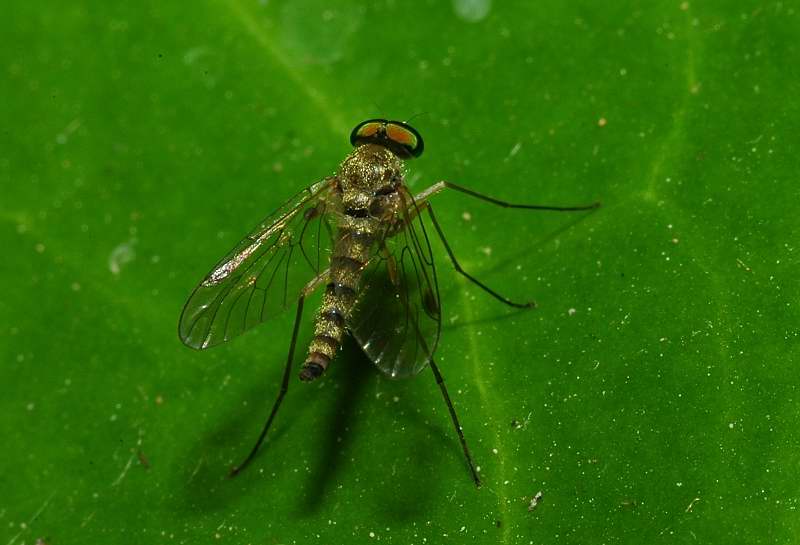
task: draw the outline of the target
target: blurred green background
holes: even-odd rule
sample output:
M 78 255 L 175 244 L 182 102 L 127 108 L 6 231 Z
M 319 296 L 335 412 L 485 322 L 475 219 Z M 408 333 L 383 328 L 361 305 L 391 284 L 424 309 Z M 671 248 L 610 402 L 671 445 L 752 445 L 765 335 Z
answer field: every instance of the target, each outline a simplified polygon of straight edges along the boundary
M 282 1 L 34 3 L 11 0 L 0 23 L 0 245 L 3 249 L 0 306 L 0 430 L 0 543 L 470 543 L 790 543 L 799 541 L 800 445 L 798 310 L 800 6 L 793 2 L 650 2 L 544 1 L 362 2 Z M 176 319 L 193 286 L 238 239 L 289 195 L 333 172 L 347 152 L 351 126 L 368 117 L 410 118 L 426 140 L 426 154 L 409 164 L 408 182 L 416 191 L 444 178 L 511 201 L 556 204 L 604 203 L 596 213 L 573 215 L 502 210 L 457 194 L 436 196 L 438 216 L 466 270 L 515 298 L 537 298 L 538 310 L 511 313 L 453 273 L 437 245 L 445 327 L 437 355 L 486 486 L 475 490 L 430 370 L 410 381 L 390 382 L 349 344 L 324 379 L 307 386 L 294 379 L 272 435 L 247 473 L 230 481 L 225 474 L 249 449 L 277 393 L 293 313 L 206 354 L 187 349 L 176 339 Z M 310 333 L 310 311 L 301 333 L 301 353 Z

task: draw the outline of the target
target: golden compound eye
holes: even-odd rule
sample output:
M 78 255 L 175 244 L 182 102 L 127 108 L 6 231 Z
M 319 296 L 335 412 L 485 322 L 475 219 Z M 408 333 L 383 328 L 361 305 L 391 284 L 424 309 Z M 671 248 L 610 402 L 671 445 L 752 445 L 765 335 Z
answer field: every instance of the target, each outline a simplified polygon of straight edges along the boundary
M 370 143 L 381 145 L 389 149 L 399 157 L 405 159 L 420 156 L 423 150 L 423 142 L 421 136 L 414 128 L 407 124 L 399 121 L 390 121 L 382 119 L 371 119 L 361 123 L 354 128 L 350 138 L 351 144 L 355 146 L 359 144 Z
M 386 134 L 389 139 L 406 147 L 411 151 L 417 147 L 417 139 L 416 135 L 405 127 L 392 122 L 386 125 Z
M 357 138 L 368 138 L 376 136 L 381 130 L 384 124 L 380 122 L 366 122 L 358 127 L 354 133 Z
M 355 146 L 360 143 L 371 142 L 379 142 L 382 136 L 385 132 L 384 128 L 388 121 L 381 119 L 371 119 L 362 122 L 355 127 L 351 133 L 350 138 L 351 145 Z

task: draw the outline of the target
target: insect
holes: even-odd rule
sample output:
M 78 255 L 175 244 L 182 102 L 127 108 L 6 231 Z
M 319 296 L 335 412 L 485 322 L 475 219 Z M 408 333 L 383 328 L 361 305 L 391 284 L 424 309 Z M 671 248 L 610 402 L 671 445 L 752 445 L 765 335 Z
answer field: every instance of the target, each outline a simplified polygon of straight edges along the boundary
M 257 441 L 243 462 L 231 470 L 234 476 L 253 460 L 272 424 L 288 388 L 305 298 L 324 285 L 324 295 L 314 323 L 314 335 L 298 375 L 306 383 L 322 377 L 348 333 L 352 335 L 369 359 L 384 373 L 392 378 L 413 377 L 429 365 L 444 399 L 475 485 L 480 486 L 479 477 L 441 373 L 434 359 L 441 328 L 441 309 L 437 275 L 428 234 L 421 217 L 426 213 L 455 270 L 500 302 L 513 307 L 530 308 L 534 302 L 514 302 L 490 288 L 461 268 L 434 214 L 429 198 L 448 189 L 503 207 L 536 210 L 575 211 L 596 208 L 600 203 L 574 207 L 510 204 L 443 180 L 414 196 L 404 181 L 404 161 L 421 156 L 424 146 L 421 134 L 406 122 L 372 118 L 357 125 L 349 136 L 353 149 L 333 175 L 301 191 L 265 219 L 216 264 L 190 295 L 179 320 L 179 338 L 188 346 L 200 350 L 224 343 L 296 304 L 296 314 L 280 389 Z

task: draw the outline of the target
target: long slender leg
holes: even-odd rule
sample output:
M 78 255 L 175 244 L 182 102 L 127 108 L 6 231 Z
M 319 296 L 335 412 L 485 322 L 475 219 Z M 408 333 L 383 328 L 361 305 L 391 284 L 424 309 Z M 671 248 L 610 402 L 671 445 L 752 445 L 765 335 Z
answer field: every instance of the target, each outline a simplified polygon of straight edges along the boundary
M 242 463 L 232 469 L 230 473 L 231 478 L 239 473 L 252 461 L 265 438 L 275 417 L 285 395 L 288 390 L 288 386 L 300 323 L 302 315 L 305 297 L 315 289 L 329 274 L 329 270 L 326 269 L 306 285 L 299 296 L 296 314 L 287 361 L 284 372 L 280 389 L 269 416 L 255 444 L 248 455 Z
M 269 416 L 255 444 L 246 458 L 237 466 L 232 469 L 230 473 L 231 478 L 239 473 L 252 461 L 264 440 L 277 412 L 288 389 L 289 381 L 299 327 L 301 319 L 305 295 L 301 295 L 298 301 L 296 317 L 287 360 L 280 389 Z
M 452 189 L 487 202 L 506 208 L 557 211 L 583 211 L 598 208 L 600 203 L 596 202 L 589 205 L 575 206 L 557 206 L 509 203 L 474 191 L 470 189 L 445 181 L 441 181 L 434 184 L 414 197 L 416 205 L 415 216 L 421 212 L 423 208 L 427 209 L 438 234 L 457 272 L 461 274 L 498 300 L 510 306 L 518 308 L 531 308 L 536 306 L 535 301 L 520 303 L 512 301 L 493 290 L 462 269 L 447 241 L 442 229 L 436 219 L 431 205 L 428 199 L 434 195 L 446 189 Z
M 516 308 L 531 308 L 536 306 L 536 302 L 532 301 L 521 303 L 515 302 L 501 295 L 481 282 L 471 275 L 462 269 L 449 245 L 443 232 L 434 214 L 431 204 L 427 201 L 425 204 L 433 224 L 445 248 L 456 271 L 478 286 L 496 299 L 503 303 Z
M 441 181 L 434 184 L 414 197 L 418 204 L 425 202 L 429 198 L 445 189 L 452 189 L 487 202 L 506 208 L 512 208 L 538 210 L 561 211 L 582 211 L 594 209 L 600 207 L 602 203 L 596 202 L 588 205 L 574 206 L 558 206 L 510 203 L 477 192 L 459 185 L 446 181 Z
M 474 482 L 477 487 L 481 487 L 481 481 L 473 462 L 470 452 L 468 448 L 452 402 L 450 398 L 442 376 L 437 366 L 431 357 L 430 362 L 431 368 L 435 376 L 436 381 L 441 391 L 448 408 L 453 424 L 457 433 Z

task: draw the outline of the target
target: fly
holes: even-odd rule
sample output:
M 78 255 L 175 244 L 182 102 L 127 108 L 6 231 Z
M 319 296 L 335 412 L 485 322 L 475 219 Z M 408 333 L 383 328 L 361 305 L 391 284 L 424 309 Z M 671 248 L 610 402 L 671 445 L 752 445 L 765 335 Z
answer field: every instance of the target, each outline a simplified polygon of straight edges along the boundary
M 324 286 L 322 302 L 314 321 L 314 334 L 299 373 L 300 381 L 311 382 L 322 376 L 340 348 L 346 334 L 351 334 L 370 360 L 384 373 L 393 378 L 413 377 L 429 365 L 441 391 L 475 485 L 480 486 L 480 480 L 443 378 L 433 358 L 440 338 L 441 308 L 437 276 L 432 251 L 422 216 L 426 212 L 456 271 L 500 302 L 516 308 L 532 308 L 536 303 L 511 301 L 462 270 L 434 214 L 430 198 L 447 188 L 505 208 L 563 211 L 578 211 L 596 208 L 600 203 L 572 207 L 510 204 L 444 180 L 413 196 L 404 181 L 404 161 L 421 156 L 425 145 L 418 131 L 405 122 L 371 119 L 358 124 L 349 136 L 353 149 L 333 175 L 301 191 L 263 221 L 216 264 L 195 289 L 185 305 L 179 321 L 179 338 L 190 347 L 203 350 L 227 341 L 296 305 L 296 315 L 280 390 L 257 441 L 245 459 L 231 471 L 235 475 L 252 461 L 268 432 L 287 391 L 305 299 L 315 290 Z

